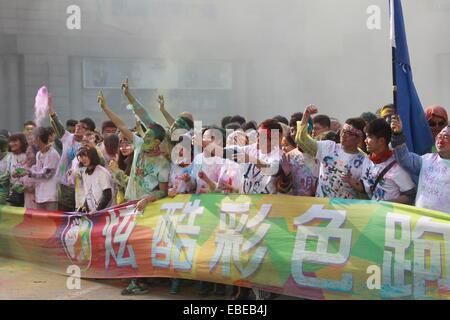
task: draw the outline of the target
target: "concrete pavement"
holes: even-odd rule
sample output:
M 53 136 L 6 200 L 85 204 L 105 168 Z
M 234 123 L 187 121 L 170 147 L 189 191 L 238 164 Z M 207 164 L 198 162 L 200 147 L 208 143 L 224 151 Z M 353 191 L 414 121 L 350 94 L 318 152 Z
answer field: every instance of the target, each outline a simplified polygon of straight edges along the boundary
M 198 296 L 196 286 L 187 284 L 182 287 L 178 295 L 173 295 L 169 294 L 170 283 L 164 283 L 153 285 L 149 293 L 137 296 L 129 296 L 125 297 L 120 294 L 120 291 L 127 286 L 128 282 L 124 280 L 81 280 L 81 289 L 69 290 L 66 285 L 67 277 L 41 269 L 41 268 L 27 262 L 9 259 L 0 256 L 0 300 L 10 300 L 8 299 L 20 300 L 24 299 L 29 300 L 118 300 L 126 299 L 137 300 L 196 299 L 204 299 Z M 211 296 L 206 299 L 220 299 L 217 297 Z

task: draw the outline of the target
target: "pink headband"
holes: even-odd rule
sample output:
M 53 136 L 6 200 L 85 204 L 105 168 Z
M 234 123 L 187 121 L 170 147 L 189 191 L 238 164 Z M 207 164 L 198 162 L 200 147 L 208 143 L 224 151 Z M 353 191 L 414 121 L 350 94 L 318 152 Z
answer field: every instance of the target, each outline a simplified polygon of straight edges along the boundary
M 353 126 L 350 125 L 346 123 L 343 126 L 343 131 L 348 131 L 360 137 L 363 137 L 364 135 L 362 131 L 353 127 Z

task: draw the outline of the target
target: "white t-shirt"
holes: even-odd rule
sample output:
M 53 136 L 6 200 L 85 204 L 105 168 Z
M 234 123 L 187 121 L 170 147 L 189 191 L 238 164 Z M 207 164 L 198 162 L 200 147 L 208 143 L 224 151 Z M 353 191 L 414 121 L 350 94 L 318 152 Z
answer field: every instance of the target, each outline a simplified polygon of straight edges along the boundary
M 39 179 L 35 178 L 35 199 L 36 203 L 40 204 L 48 202 L 54 202 L 58 201 L 58 194 L 57 189 L 58 177 L 56 176 L 56 172 L 60 159 L 58 152 L 54 148 L 50 148 L 48 152 L 44 153 L 38 152 L 36 156 L 36 164 L 31 168 L 32 173 L 42 174 L 48 169 L 55 171 L 51 178 L 47 179 Z
M 317 182 L 319 175 L 319 164 L 317 160 L 309 155 L 305 153 L 300 152 L 297 148 L 287 154 L 289 157 L 289 162 L 292 169 L 292 195 L 314 197 L 316 192 Z
M 280 164 L 282 157 L 282 151 L 278 148 L 274 148 L 269 154 L 264 154 L 258 149 L 256 143 L 241 149 L 253 158 L 257 158 L 270 165 L 270 167 L 264 168 L 259 168 L 255 165 L 257 164 L 249 163 L 240 167 L 243 169 L 242 176 L 241 193 L 246 194 L 277 194 L 276 185 L 277 175 L 280 169 Z
M 88 207 L 89 211 L 95 211 L 97 208 L 101 199 L 103 191 L 109 189 L 113 190 L 112 187 L 112 177 L 107 169 L 99 165 L 97 165 L 93 173 L 90 175 L 86 173 L 86 170 L 82 170 L 81 176 L 83 183 L 85 197 Z M 114 193 L 110 201 L 107 207 L 111 207 L 114 197 Z
M 11 186 L 16 185 L 24 185 L 25 183 L 26 177 L 22 177 L 20 178 L 16 177 L 12 177 L 12 176 L 16 171 L 16 169 L 21 168 L 28 168 L 27 158 L 26 153 L 17 154 L 9 153 L 7 162 L 8 164 L 8 170 L 10 174 L 10 184 Z
M 218 183 L 223 182 L 227 184 L 227 185 L 231 185 L 233 189 L 237 190 L 237 191 L 241 189 L 242 185 L 242 172 L 245 164 L 239 164 L 233 161 L 229 160 L 225 160 L 224 165 L 222 166 L 219 174 Z M 227 193 L 234 193 L 234 190 L 229 189 L 227 190 L 221 190 L 222 192 Z
M 357 191 L 352 188 L 349 184 L 342 182 L 341 175 L 346 174 L 350 171 L 354 179 L 359 180 L 362 174 L 362 167 L 365 155 L 361 153 L 351 154 L 344 151 L 340 145 L 332 141 L 320 141 L 316 143 L 318 148 L 316 158 L 320 163 L 320 170 L 319 181 L 316 194 L 317 197 L 330 198 L 337 198 L 352 199 L 357 198 Z
M 196 155 L 193 162 L 192 175 L 195 180 L 197 185 L 196 190 L 196 194 L 204 193 L 208 190 L 208 186 L 206 182 L 198 177 L 199 172 L 203 171 L 209 179 L 216 183 L 218 182 L 220 171 L 224 162 L 223 158 L 215 156 L 211 157 L 205 157 L 203 153 L 199 153 L 201 154 Z
M 415 185 L 408 173 L 396 163 L 391 168 L 378 183 L 373 193 L 372 194 L 371 189 L 381 172 L 396 159 L 394 155 L 382 163 L 376 164 L 371 161 L 369 157 L 366 157 L 363 164 L 362 175 L 361 179 L 364 185 L 365 190 L 371 200 L 382 201 L 390 201 L 399 197 L 404 192 L 412 190 L 415 186 Z
M 188 193 L 194 192 L 193 183 L 192 167 L 193 167 L 192 163 L 184 167 L 179 165 L 172 162 L 171 167 L 169 178 L 169 188 L 176 188 L 176 192 L 179 194 Z M 191 182 L 187 183 L 181 179 L 184 174 L 189 174 L 191 177 Z
M 441 158 L 438 154 L 427 154 L 422 156 L 422 165 L 419 177 L 418 187 L 416 199 L 416 206 L 422 208 L 427 208 L 433 210 L 450 213 L 450 160 Z

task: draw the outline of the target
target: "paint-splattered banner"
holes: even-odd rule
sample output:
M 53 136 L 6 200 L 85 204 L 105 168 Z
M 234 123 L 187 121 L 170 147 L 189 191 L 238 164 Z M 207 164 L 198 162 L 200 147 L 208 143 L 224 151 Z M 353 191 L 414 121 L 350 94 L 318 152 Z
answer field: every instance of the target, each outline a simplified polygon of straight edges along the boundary
M 407 206 L 363 201 L 261 195 L 245 196 L 204 195 L 184 195 L 150 204 L 143 214 L 137 213 L 133 204 L 118 207 L 86 217 L 70 214 L 55 213 L 0 206 L 0 255 L 31 261 L 61 273 L 66 273 L 73 265 L 81 269 L 81 276 L 86 278 L 173 277 L 202 280 L 249 287 L 258 287 L 265 290 L 304 298 L 323 299 L 450 299 L 450 216 L 446 214 Z

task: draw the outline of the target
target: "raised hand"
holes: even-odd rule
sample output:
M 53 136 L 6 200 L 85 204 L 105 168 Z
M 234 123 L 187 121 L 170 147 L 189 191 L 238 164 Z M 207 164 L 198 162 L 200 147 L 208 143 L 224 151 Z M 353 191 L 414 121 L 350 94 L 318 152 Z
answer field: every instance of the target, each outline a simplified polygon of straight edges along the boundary
M 128 98 L 129 102 L 129 103 L 133 104 L 135 102 L 135 98 L 133 96 L 130 92 L 129 87 L 129 82 L 127 77 L 125 81 L 122 85 L 122 90 L 124 95 Z
M 399 116 L 399 115 L 396 114 L 391 117 L 391 124 L 390 124 L 392 132 L 397 134 L 402 132 L 403 127 L 402 122 Z
M 122 85 L 121 88 L 125 96 L 126 94 L 126 97 L 129 93 L 129 81 L 127 77 L 125 81 Z
M 304 115 L 310 116 L 314 114 L 318 113 L 318 108 L 314 105 L 310 104 L 312 105 L 309 105 L 305 108 Z
M 48 111 L 49 115 L 51 115 L 55 114 L 54 106 L 53 103 L 53 99 L 52 95 L 49 94 L 48 97 Z
M 163 95 L 159 95 L 157 100 L 159 104 L 159 108 L 161 112 L 165 110 L 165 104 L 164 97 Z
M 97 99 L 98 103 L 102 109 L 105 109 L 106 105 L 106 101 L 102 91 L 99 91 Z
M 296 140 L 300 139 L 301 133 L 301 129 L 300 131 L 301 126 L 306 126 L 308 123 L 310 119 L 311 115 L 315 114 L 318 112 L 318 108 L 314 105 L 309 105 L 305 108 L 301 122 L 297 122 L 297 131 Z

